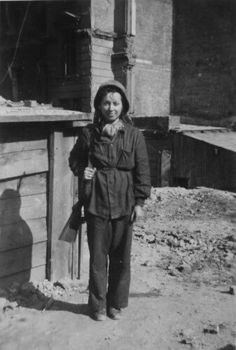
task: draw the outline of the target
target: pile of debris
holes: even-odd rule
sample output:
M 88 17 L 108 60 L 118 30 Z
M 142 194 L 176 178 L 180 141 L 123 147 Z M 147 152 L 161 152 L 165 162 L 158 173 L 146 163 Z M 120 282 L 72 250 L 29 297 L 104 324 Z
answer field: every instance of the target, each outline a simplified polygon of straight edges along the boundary
M 232 280 L 236 278 L 232 272 L 236 270 L 236 233 L 235 229 L 236 217 L 236 196 L 234 193 L 206 188 L 200 188 L 189 190 L 180 188 L 153 188 L 150 199 L 147 200 L 144 209 L 145 214 L 143 220 L 135 224 L 134 231 L 134 237 L 142 243 L 150 246 L 158 252 L 157 256 L 154 264 L 167 270 L 169 274 L 178 276 L 180 275 L 193 273 L 197 271 L 211 270 L 215 276 L 223 282 L 223 280 Z
M 22 108 L 26 107 L 35 108 L 52 108 L 52 106 L 51 104 L 47 104 L 39 103 L 35 100 L 26 100 L 16 101 L 8 100 L 0 96 L 0 107 L 1 109 L 8 108 L 14 109 L 15 108 Z

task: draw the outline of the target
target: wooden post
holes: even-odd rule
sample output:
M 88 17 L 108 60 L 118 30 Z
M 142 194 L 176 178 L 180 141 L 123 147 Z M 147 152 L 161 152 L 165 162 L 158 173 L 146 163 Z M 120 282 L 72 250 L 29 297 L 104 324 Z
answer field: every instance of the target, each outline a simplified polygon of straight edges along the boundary
M 74 137 L 65 137 L 61 130 L 51 132 L 50 141 L 49 192 L 49 211 L 48 215 L 49 221 L 48 233 L 49 231 L 48 244 L 48 258 L 49 266 L 47 278 L 51 280 L 57 280 L 66 276 L 72 277 L 74 268 L 72 264 L 73 251 L 74 247 L 70 244 L 59 240 L 59 237 L 66 222 L 71 212 L 71 209 L 73 205 L 74 190 L 73 181 L 73 175 L 70 170 L 68 164 L 68 159 L 69 153 L 74 143 Z

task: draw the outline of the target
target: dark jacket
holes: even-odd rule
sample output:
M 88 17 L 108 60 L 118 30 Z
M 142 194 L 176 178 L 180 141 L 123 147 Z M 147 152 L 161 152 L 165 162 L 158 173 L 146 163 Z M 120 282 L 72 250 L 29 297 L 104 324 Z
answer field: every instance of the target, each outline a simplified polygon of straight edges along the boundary
M 79 169 L 84 169 L 88 164 L 88 154 L 93 167 L 97 169 L 94 177 L 92 181 L 91 192 L 87 204 L 87 211 L 92 214 L 98 216 L 116 218 L 130 214 L 135 204 L 143 205 L 144 201 L 150 194 L 150 180 L 149 165 L 145 142 L 142 133 L 136 128 L 126 123 L 123 129 L 119 130 L 116 136 L 111 140 L 101 135 L 99 128 L 93 125 L 83 128 L 80 136 L 70 154 L 69 161 L 70 168 L 76 175 Z

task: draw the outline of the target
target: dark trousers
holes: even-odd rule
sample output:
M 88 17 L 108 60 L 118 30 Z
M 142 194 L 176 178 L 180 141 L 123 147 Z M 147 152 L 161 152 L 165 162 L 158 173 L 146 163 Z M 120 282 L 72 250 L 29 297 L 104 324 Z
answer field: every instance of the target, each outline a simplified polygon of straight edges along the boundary
M 128 303 L 130 280 L 130 264 L 132 233 L 132 226 L 130 223 L 130 215 L 116 219 L 103 218 L 91 215 L 89 215 L 87 222 L 88 243 L 90 254 L 89 296 L 89 305 L 92 312 L 104 310 L 108 307 L 122 308 L 127 307 Z

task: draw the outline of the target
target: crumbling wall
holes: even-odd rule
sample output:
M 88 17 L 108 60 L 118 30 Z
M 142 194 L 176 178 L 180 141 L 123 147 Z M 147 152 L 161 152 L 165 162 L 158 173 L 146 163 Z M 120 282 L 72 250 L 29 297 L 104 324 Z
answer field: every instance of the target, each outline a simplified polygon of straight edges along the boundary
M 235 82 L 236 74 L 236 24 L 235 20 L 236 16 L 236 2 L 232 0 L 194 0 L 188 1 L 174 0 L 174 15 L 173 64 L 172 113 L 180 115 L 184 115 L 190 117 L 203 118 L 211 120 L 229 117 L 235 115 L 236 109 L 235 90 L 236 86 Z
M 172 35 L 172 0 L 136 0 L 137 9 L 136 16 L 136 34 L 134 42 L 135 48 L 135 52 L 137 56 L 135 68 L 135 111 L 137 114 L 150 115 L 164 115 L 169 113 L 170 90 L 171 76 L 171 57 Z

